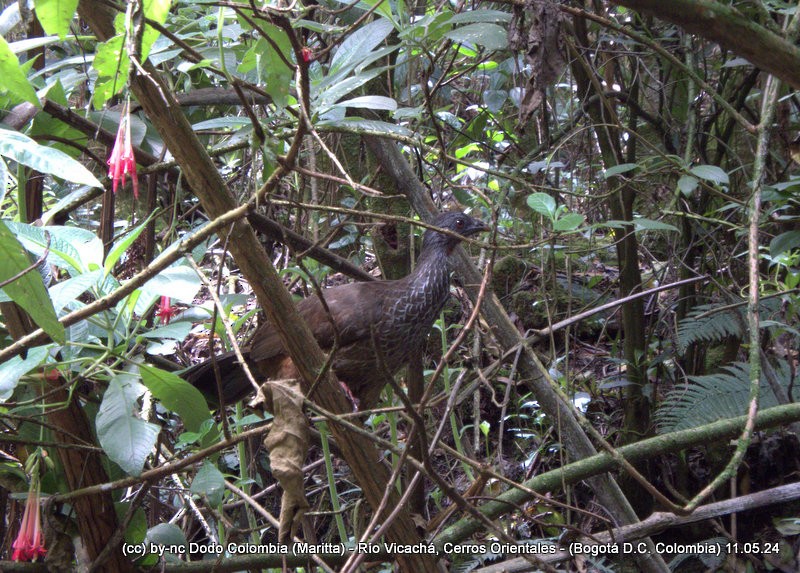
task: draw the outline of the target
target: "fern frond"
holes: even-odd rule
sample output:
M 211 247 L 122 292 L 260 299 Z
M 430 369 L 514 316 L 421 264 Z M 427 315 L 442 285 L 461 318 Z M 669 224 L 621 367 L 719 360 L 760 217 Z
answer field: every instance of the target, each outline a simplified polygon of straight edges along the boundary
M 712 312 L 724 306 L 718 303 L 695 306 L 688 314 L 686 318 L 680 321 L 677 328 L 677 341 L 678 351 L 681 355 L 686 352 L 688 346 L 694 343 L 702 343 L 719 342 L 728 337 L 743 337 L 746 325 L 745 306 Z M 779 311 L 780 303 L 778 299 L 769 299 L 761 302 L 759 312 L 760 320 L 764 321 L 769 315 Z
M 718 342 L 730 336 L 742 337 L 744 331 L 745 320 L 744 313 L 739 309 L 734 309 L 717 312 L 712 312 L 705 317 L 696 318 L 721 306 L 716 303 L 695 306 L 678 325 L 677 334 L 678 352 L 683 354 L 691 344 L 701 342 Z
M 668 394 L 658 409 L 655 418 L 659 433 L 665 433 L 694 427 L 719 420 L 740 416 L 746 413 L 749 400 L 749 366 L 745 363 L 735 363 L 722 367 L 720 372 L 710 375 L 689 377 L 691 384 L 684 388 L 674 390 Z M 759 408 L 766 408 L 779 405 L 766 380 L 763 377 L 760 383 Z M 792 379 L 791 371 L 786 361 L 781 361 L 775 367 L 778 384 L 788 389 Z

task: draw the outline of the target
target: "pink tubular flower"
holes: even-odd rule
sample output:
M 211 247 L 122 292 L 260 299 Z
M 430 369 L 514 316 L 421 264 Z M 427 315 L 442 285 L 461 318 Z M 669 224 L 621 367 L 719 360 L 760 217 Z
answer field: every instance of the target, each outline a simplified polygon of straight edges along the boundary
M 171 301 L 170 297 L 162 296 L 160 303 L 156 311 L 156 315 L 160 317 L 162 324 L 169 324 L 170 320 L 178 313 L 178 309 L 171 306 Z
M 109 168 L 108 176 L 112 179 L 112 188 L 114 193 L 116 193 L 120 179 L 124 186 L 126 175 L 130 174 L 134 192 L 134 197 L 138 199 L 138 178 L 136 170 L 136 164 L 131 141 L 129 102 L 126 102 L 122 112 L 115 142 L 108 162 Z
M 43 541 L 40 520 L 40 491 L 37 477 L 33 477 L 31 483 L 19 533 L 12 546 L 13 548 L 12 561 L 34 561 L 39 557 L 46 554 Z

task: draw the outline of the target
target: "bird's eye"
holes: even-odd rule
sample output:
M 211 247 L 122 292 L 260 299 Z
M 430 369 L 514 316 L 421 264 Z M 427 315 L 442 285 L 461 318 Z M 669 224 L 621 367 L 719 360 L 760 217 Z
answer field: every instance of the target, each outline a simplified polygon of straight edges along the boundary
M 465 223 L 465 220 L 461 218 L 457 218 L 459 219 L 456 219 L 456 228 L 460 229 L 464 227 Z

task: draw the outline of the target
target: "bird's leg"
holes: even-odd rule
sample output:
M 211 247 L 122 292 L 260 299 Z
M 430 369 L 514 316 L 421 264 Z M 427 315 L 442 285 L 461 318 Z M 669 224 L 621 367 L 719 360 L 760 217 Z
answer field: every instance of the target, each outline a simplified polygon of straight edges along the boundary
M 360 400 L 355 396 L 346 383 L 340 380 L 339 383 L 341 387 L 345 394 L 353 405 L 353 412 L 358 412 L 359 410 Z

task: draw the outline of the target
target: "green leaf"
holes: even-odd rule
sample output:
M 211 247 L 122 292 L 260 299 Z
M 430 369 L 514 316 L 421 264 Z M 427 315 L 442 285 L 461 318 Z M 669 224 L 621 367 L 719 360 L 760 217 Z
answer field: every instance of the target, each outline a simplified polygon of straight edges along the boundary
M 141 336 L 145 338 L 160 339 L 183 340 L 190 333 L 192 326 L 192 322 L 182 321 L 176 321 L 168 324 L 142 334 Z
M 193 124 L 192 127 L 193 131 L 230 129 L 237 130 L 245 126 L 251 125 L 252 121 L 247 117 L 219 117 L 206 120 Z
M 775 258 L 783 253 L 800 247 L 800 231 L 795 230 L 791 231 L 785 232 L 775 237 L 771 240 L 769 248 L 771 257 Z
M 245 55 L 240 66 L 240 72 L 249 67 L 258 70 L 258 76 L 265 89 L 278 107 L 284 108 L 288 103 L 290 88 L 293 82 L 293 70 L 287 66 L 280 54 L 282 54 L 286 60 L 291 62 L 293 52 L 290 40 L 284 31 L 275 25 L 264 23 L 262 28 L 271 43 L 261 37 Z
M 37 269 L 33 268 L 4 286 L 5 293 L 28 313 L 36 324 L 40 327 L 54 340 L 62 344 L 65 342 L 65 333 L 63 325 L 59 322 L 54 308 L 41 276 Z M 32 262 L 24 248 L 4 223 L 0 220 L 0 282 L 8 280 L 22 272 L 30 266 Z
M 380 18 L 355 30 L 351 35 L 347 37 L 332 57 L 329 70 L 329 76 L 334 77 L 338 75 L 347 75 L 359 64 L 379 45 L 385 40 L 394 29 L 393 25 L 388 19 Z
M 773 517 L 772 519 L 773 525 L 780 534 L 784 536 L 795 536 L 800 534 L 800 519 L 792 517 Z
M 497 24 L 489 23 L 473 23 L 447 32 L 444 36 L 458 43 L 462 43 L 475 44 L 483 46 L 489 50 L 501 50 L 506 48 L 508 44 L 508 34 L 506 30 Z
M 144 230 L 152 218 L 155 214 L 155 212 L 143 222 L 130 232 L 126 234 L 123 238 L 114 244 L 105 259 L 104 266 L 105 276 L 108 276 L 117 262 Z
M 63 152 L 57 149 L 41 145 L 25 135 L 16 131 L 0 128 L 0 154 L 37 171 L 50 174 L 62 179 L 76 183 L 101 188 L 102 185 L 89 170 L 80 163 Z
M 393 20 L 393 16 L 391 6 L 392 3 L 382 0 L 361 0 L 358 5 L 360 9 L 370 9 L 375 8 L 375 13 L 380 15 L 389 20 Z
M 677 182 L 677 186 L 680 192 L 685 196 L 690 196 L 694 192 L 698 185 L 698 179 L 692 176 L 684 174 L 679 178 Z
M 54 285 L 49 289 L 49 293 L 53 306 L 57 313 L 70 303 L 74 301 L 85 292 L 89 289 L 101 283 L 104 276 L 102 270 L 97 270 L 86 273 L 77 275 Z
M 130 375 L 123 375 L 112 378 L 103 397 L 96 419 L 96 429 L 99 442 L 110 459 L 116 463 L 129 475 L 139 475 L 156 442 L 160 430 L 159 426 L 136 417 L 131 413 L 139 411 L 138 399 L 146 389 Z
M 203 422 L 210 417 L 209 407 L 200 391 L 176 375 L 148 365 L 140 365 L 139 368 L 143 383 L 163 405 L 180 416 L 187 430 L 195 432 L 199 431 Z
M 529 195 L 526 200 L 529 207 L 536 212 L 552 220 L 555 216 L 556 208 L 556 203 L 554 198 L 545 193 L 534 193 Z
M 663 230 L 667 231 L 680 232 L 678 228 L 669 224 L 644 218 L 636 217 L 631 221 L 613 220 L 608 220 L 603 224 L 597 225 L 600 227 L 607 227 L 617 229 L 621 229 L 632 225 L 634 228 L 634 232 L 637 232 L 649 230 Z
M 649 230 L 663 230 L 677 232 L 681 232 L 678 228 L 670 224 L 665 223 L 644 218 L 633 218 L 634 227 L 636 231 Z
M 14 54 L 19 54 L 58 43 L 61 41 L 58 36 L 52 35 L 53 36 L 34 37 L 15 41 L 8 44 Z M 82 55 L 80 59 L 84 59 Z M 63 61 L 59 60 L 59 64 Z
M 202 284 L 196 272 L 190 267 L 181 265 L 167 268 L 145 284 L 141 289 L 144 294 L 151 296 L 168 296 L 183 303 L 190 304 L 193 302 L 195 295 L 200 289 Z
M 56 34 L 63 41 L 70 30 L 70 26 L 77 8 L 78 0 L 36 0 L 35 5 L 35 13 L 37 18 L 41 24 L 44 31 L 48 34 Z
M 397 102 L 392 98 L 381 96 L 362 96 L 339 102 L 333 105 L 336 107 L 343 107 L 360 108 L 393 111 L 397 109 Z
M 169 13 L 171 5 L 171 0 L 145 0 L 144 5 L 144 11 L 145 17 L 160 24 L 164 24 Z M 153 44 L 160 36 L 160 32 L 147 23 L 142 37 L 140 58 L 145 61 L 148 57 Z
M 98 71 L 98 78 L 95 84 L 92 101 L 95 109 L 101 109 L 107 100 L 119 93 L 127 85 L 130 65 L 130 60 L 123 44 L 124 39 L 122 35 L 117 35 L 102 43 L 98 44 L 92 66 Z
M 729 178 L 727 173 L 718 166 L 708 165 L 698 165 L 691 168 L 689 172 L 701 179 L 720 185 L 729 185 Z
M 42 107 L 33 88 L 20 65 L 19 61 L 4 38 L 0 35 L 0 77 L 2 77 L 2 87 L 0 87 L 0 93 L 8 92 L 14 100 L 30 102 L 38 107 Z
M 555 220 L 553 224 L 553 231 L 566 232 L 574 231 L 582 225 L 585 219 L 583 215 L 576 213 L 567 213 L 567 214 Z
M 217 506 L 222 503 L 225 486 L 225 480 L 223 474 L 211 463 L 207 460 L 204 460 L 203 464 L 196 474 L 192 482 L 190 490 L 193 493 L 207 496 L 212 506 Z
M 340 131 L 348 133 L 364 133 L 389 136 L 396 135 L 407 137 L 413 137 L 414 133 L 405 127 L 378 120 L 369 120 L 357 117 L 349 117 L 341 119 L 322 121 L 316 125 L 321 128 L 325 128 L 329 131 Z
M 487 22 L 490 23 L 502 23 L 509 22 L 513 16 L 510 13 L 497 10 L 483 9 L 477 9 L 473 10 L 468 10 L 454 15 L 446 21 L 450 24 L 463 24 Z
M 604 172 L 604 179 L 608 179 L 615 176 L 637 169 L 639 165 L 635 163 L 626 163 L 613 166 Z
M 27 224 L 7 221 L 6 224 L 28 250 L 36 256 L 41 256 L 45 251 L 47 240 L 45 233 L 50 233 L 50 242 L 48 256 L 48 263 L 68 270 L 72 276 L 87 272 L 93 266 L 98 269 L 102 262 L 103 248 L 102 243 L 98 237 L 90 231 L 76 227 L 64 227 L 56 226 L 38 227 Z
M 47 359 L 51 345 L 28 349 L 26 356 L 23 360 L 20 356 L 16 356 L 1 364 L 0 365 L 0 401 L 8 399 L 22 377 L 32 370 L 40 366 Z
M 188 545 L 187 540 L 182 530 L 177 526 L 171 523 L 159 523 L 148 530 L 144 543 L 149 547 L 151 543 L 165 548 L 163 559 L 169 563 L 181 563 L 180 558 L 184 557 L 184 551 L 178 551 L 178 548 L 186 548 Z M 153 554 L 145 554 L 145 561 Z

